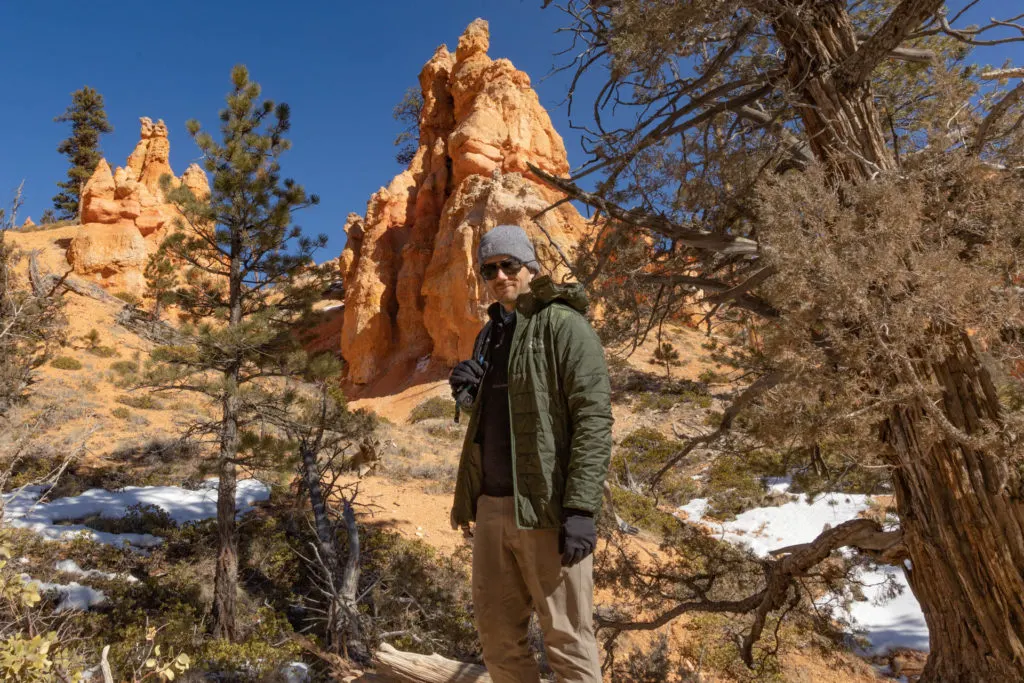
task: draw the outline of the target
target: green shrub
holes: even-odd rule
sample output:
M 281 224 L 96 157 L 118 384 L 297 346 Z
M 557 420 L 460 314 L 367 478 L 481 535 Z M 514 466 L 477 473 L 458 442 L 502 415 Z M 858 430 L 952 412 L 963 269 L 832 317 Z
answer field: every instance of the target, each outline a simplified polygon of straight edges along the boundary
M 701 372 L 698 376 L 698 381 L 708 385 L 715 384 L 721 384 L 728 383 L 729 380 L 727 375 L 709 368 Z
M 115 417 L 126 420 L 130 417 L 131 413 L 127 408 L 123 407 L 118 407 L 113 409 L 111 414 Z
M 140 368 L 138 362 L 129 360 L 114 361 L 110 366 L 111 370 L 124 378 L 138 373 Z
M 671 394 L 656 392 L 647 392 L 636 396 L 631 406 L 634 413 L 651 412 L 665 412 L 671 409 L 679 403 L 679 396 Z
M 763 506 L 772 502 L 762 482 L 762 478 L 751 462 L 733 457 L 719 457 L 711 466 L 707 472 L 703 494 L 708 500 L 708 514 L 722 520 L 727 520 L 748 509 Z
M 78 370 L 82 368 L 81 362 L 74 358 L 69 356 L 59 356 L 51 361 L 50 365 L 55 368 L 65 370 Z
M 390 641 L 396 648 L 427 654 L 436 652 L 444 656 L 465 661 L 480 661 L 479 643 L 471 613 L 471 590 L 466 559 L 460 555 L 444 556 L 419 539 L 406 539 L 394 531 L 364 527 L 362 540 L 363 572 L 360 581 L 360 590 L 370 589 L 369 606 L 374 617 L 364 623 L 371 643 L 377 643 L 380 633 L 402 631 L 402 635 Z M 409 609 L 410 604 L 416 605 L 417 609 Z
M 92 327 L 87 334 L 83 335 L 82 339 L 86 343 L 88 348 L 94 348 L 100 345 L 101 338 L 99 331 Z
M 669 438 L 657 430 L 649 427 L 643 427 L 627 435 L 614 453 L 611 464 L 611 472 L 622 484 L 629 484 L 629 476 L 636 483 L 642 485 L 650 485 L 657 474 L 679 451 L 681 445 L 679 441 Z M 665 473 L 658 483 L 656 493 L 667 502 L 678 505 L 686 502 L 696 495 L 697 487 L 691 478 L 681 473 L 678 465 Z
M 295 632 L 284 616 L 267 607 L 263 607 L 255 614 L 255 624 L 243 640 L 233 643 L 220 639 L 207 641 L 195 658 L 197 669 L 216 673 L 228 680 L 257 682 L 268 680 L 288 662 L 300 659 L 302 647 L 289 637 Z
M 632 412 L 637 413 L 648 411 L 661 412 L 667 411 L 678 405 L 695 406 L 702 409 L 709 409 L 712 404 L 712 398 L 707 392 L 694 389 L 683 389 L 676 391 L 650 391 L 636 395 L 632 404 Z
M 117 350 L 113 347 L 100 345 L 98 346 L 88 348 L 87 351 L 91 354 L 101 358 L 111 358 L 119 355 Z
M 616 513 L 625 521 L 637 527 L 660 537 L 667 537 L 677 530 L 681 523 L 678 519 L 671 514 L 660 509 L 651 497 L 622 488 L 613 485 L 612 490 L 612 500 Z
M 129 506 L 123 516 L 114 518 L 106 517 L 96 514 L 82 518 L 65 520 L 56 520 L 55 524 L 68 524 L 83 525 L 101 532 L 151 534 L 157 536 L 164 536 L 177 525 L 165 510 L 155 505 L 139 503 Z
M 456 403 L 452 399 L 443 397 L 432 397 L 416 406 L 410 413 L 407 421 L 412 424 L 429 419 L 441 419 L 446 418 L 450 419 L 454 416 Z
M 461 441 L 465 435 L 465 429 L 459 425 L 449 423 L 438 425 L 429 425 L 426 429 L 427 433 L 433 437 L 456 442 Z
M 163 409 L 163 405 L 156 400 L 151 394 L 138 394 L 136 395 L 121 395 L 116 399 L 118 403 L 138 409 L 151 410 L 159 410 Z
M 131 306 L 140 306 L 142 303 L 142 299 L 138 296 L 130 292 L 123 291 L 113 293 L 113 296 L 123 301 Z

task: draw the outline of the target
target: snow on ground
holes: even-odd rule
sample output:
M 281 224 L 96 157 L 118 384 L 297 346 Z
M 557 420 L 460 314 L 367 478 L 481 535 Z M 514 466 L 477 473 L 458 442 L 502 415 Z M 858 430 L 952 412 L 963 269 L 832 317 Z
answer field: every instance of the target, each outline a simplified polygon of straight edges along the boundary
M 74 581 L 67 584 L 51 583 L 34 580 L 27 573 L 20 576 L 24 582 L 37 584 L 41 593 L 52 591 L 59 593 L 60 599 L 54 611 L 58 613 L 69 610 L 86 610 L 105 601 L 106 597 L 103 592 Z
M 281 671 L 281 675 L 286 683 L 310 683 L 309 666 L 301 662 L 292 662 L 285 665 Z
M 57 499 L 50 502 L 39 502 L 46 488 L 38 486 L 26 487 L 2 496 L 3 523 L 10 527 L 30 529 L 46 540 L 69 540 L 79 535 L 85 535 L 95 541 L 110 545 L 143 548 L 159 545 L 163 539 L 150 534 L 114 533 L 97 531 L 81 524 L 58 524 L 63 520 L 75 520 L 98 515 L 104 518 L 117 519 L 125 516 L 130 506 L 142 504 L 159 506 L 178 524 L 216 517 L 217 479 L 205 480 L 197 490 L 174 487 L 126 487 L 118 491 L 91 489 L 78 496 Z M 54 591 L 61 596 L 55 611 L 86 610 L 105 601 L 103 592 L 75 581 L 65 584 L 36 581 L 27 574 L 22 574 L 23 581 L 38 583 L 41 592 Z M 269 498 L 269 488 L 259 481 L 251 479 L 237 482 L 236 501 L 239 515 L 249 512 L 255 503 Z M 57 571 L 86 578 L 117 579 L 133 582 L 138 580 L 130 575 L 82 569 L 74 560 L 68 559 L 54 564 Z
M 94 569 L 90 570 L 84 570 L 72 559 L 55 562 L 54 568 L 60 572 L 82 576 L 86 578 L 99 578 L 109 580 L 123 580 L 132 583 L 139 582 L 137 578 L 129 574 L 109 573 Z
M 152 505 L 162 508 L 178 524 L 216 517 L 217 479 L 205 480 L 196 490 L 168 486 L 156 487 L 126 487 L 117 491 L 91 489 L 78 496 L 57 499 L 50 502 L 38 502 L 45 490 L 40 487 L 27 487 L 3 496 L 4 513 L 3 520 L 5 525 L 32 530 L 46 540 L 67 540 L 81 534 L 101 543 L 118 546 L 127 544 L 136 548 L 152 547 L 162 543 L 162 539 L 151 534 L 115 533 L 98 531 L 81 524 L 57 524 L 63 520 L 77 520 L 96 515 L 112 519 L 124 517 L 131 505 Z M 237 482 L 236 502 L 240 516 L 249 511 L 255 503 L 269 498 L 269 488 L 258 480 L 250 479 Z
M 690 521 L 700 521 L 717 530 L 722 539 L 738 545 L 744 545 L 760 556 L 766 556 L 771 550 L 812 541 L 823 531 L 826 525 L 833 526 L 855 518 L 870 506 L 870 496 L 858 494 L 825 493 L 810 501 L 805 494 L 791 496 L 792 501 L 776 507 L 757 508 L 743 512 L 732 521 L 721 523 L 704 518 L 708 505 L 706 499 L 695 499 L 679 509 Z M 908 585 L 903 571 L 895 567 L 879 565 L 857 571 L 856 577 L 863 586 L 864 600 L 852 602 L 848 613 L 843 615 L 857 630 L 863 630 L 873 652 L 882 653 L 893 648 L 904 647 L 920 650 L 928 650 L 928 633 L 923 614 Z M 774 480 L 768 483 L 773 493 L 787 492 L 789 481 Z M 896 597 L 886 600 L 885 596 L 893 582 L 902 590 Z

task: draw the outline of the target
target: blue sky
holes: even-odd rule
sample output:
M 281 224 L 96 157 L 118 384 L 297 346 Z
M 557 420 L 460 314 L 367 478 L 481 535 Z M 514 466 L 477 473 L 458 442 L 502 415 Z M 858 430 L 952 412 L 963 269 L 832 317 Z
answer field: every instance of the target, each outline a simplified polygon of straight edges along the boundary
M 566 141 L 571 164 L 583 162 L 577 136 L 570 130 L 564 101 L 569 78 L 563 73 L 544 79 L 559 58 L 554 54 L 567 46 L 568 36 L 554 33 L 567 19 L 556 9 L 541 10 L 541 0 L 457 0 L 360 3 L 299 0 L 279 4 L 265 0 L 170 3 L 51 0 L 47 2 L 0 2 L 0 24 L 5 30 L 0 46 L 0 67 L 7 106 L 0 108 L 0 204 L 6 204 L 17 183 L 25 179 L 26 202 L 20 215 L 40 218 L 66 171 L 66 160 L 55 151 L 69 126 L 51 121 L 67 107 L 71 92 L 87 84 L 102 92 L 115 132 L 102 138 L 104 154 L 113 165 L 122 165 L 138 138 L 138 117 L 164 118 L 171 133 L 171 165 L 179 175 L 199 154 L 183 129 L 190 117 L 215 130 L 234 63 L 245 63 L 267 97 L 291 104 L 293 149 L 283 159 L 284 172 L 321 196 L 322 203 L 298 216 L 306 233 L 327 233 L 331 245 L 317 260 L 337 256 L 345 242 L 341 227 L 348 212 L 363 212 L 369 195 L 402 169 L 394 162 L 393 139 L 400 129 L 390 114 L 406 89 L 415 85 L 420 68 L 441 42 L 453 49 L 462 30 L 477 16 L 491 21 L 491 57 L 506 57 L 532 77 L 541 100 Z M 984 0 L 969 18 L 976 20 L 1020 12 L 1019 0 Z M 1000 64 L 1006 57 L 1024 65 L 1024 48 L 1007 46 L 985 50 L 978 60 Z
M 179 175 L 199 154 L 183 127 L 190 117 L 215 130 L 234 63 L 245 63 L 266 97 L 291 104 L 293 148 L 282 158 L 284 172 L 321 197 L 321 204 L 297 216 L 306 233 L 326 233 L 332 242 L 318 260 L 339 254 L 345 240 L 341 228 L 349 211 L 364 212 L 368 197 L 401 170 L 394 158 L 393 140 L 400 129 L 391 112 L 408 87 L 416 86 L 419 70 L 442 42 L 454 49 L 460 34 L 474 18 L 483 17 L 491 23 L 491 57 L 506 56 L 532 77 L 560 132 L 569 132 L 564 106 L 566 78 L 541 82 L 565 41 L 554 34 L 565 18 L 557 9 L 540 10 L 541 0 L 443 0 L 439 2 L 269 2 L 264 0 L 173 3 L 60 2 L 0 2 L 0 23 L 6 34 L 0 45 L 0 65 L 8 104 L 0 109 L 0 204 L 6 205 L 17 183 L 25 179 L 26 203 L 19 215 L 37 219 L 50 202 L 68 166 L 55 149 L 70 127 L 51 120 L 68 106 L 71 92 L 87 84 L 102 92 L 114 132 L 101 138 L 104 155 L 113 165 L 123 165 L 138 139 L 138 117 L 163 118 L 169 127 L 172 167 Z M 569 153 L 573 163 L 582 161 L 577 143 Z

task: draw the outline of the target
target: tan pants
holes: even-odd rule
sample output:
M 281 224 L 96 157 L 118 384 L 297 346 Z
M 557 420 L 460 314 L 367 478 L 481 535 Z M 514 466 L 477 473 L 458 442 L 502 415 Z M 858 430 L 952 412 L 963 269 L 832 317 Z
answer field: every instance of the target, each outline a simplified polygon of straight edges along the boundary
M 593 556 L 570 568 L 562 567 L 558 544 L 558 530 L 521 530 L 516 527 L 513 499 L 482 496 L 478 500 L 473 547 L 473 570 L 472 583 L 475 617 L 487 668 L 495 683 L 539 683 L 539 672 L 528 648 L 527 633 L 532 609 L 538 613 L 548 659 L 559 680 L 568 683 L 600 683 L 602 679 L 593 625 Z

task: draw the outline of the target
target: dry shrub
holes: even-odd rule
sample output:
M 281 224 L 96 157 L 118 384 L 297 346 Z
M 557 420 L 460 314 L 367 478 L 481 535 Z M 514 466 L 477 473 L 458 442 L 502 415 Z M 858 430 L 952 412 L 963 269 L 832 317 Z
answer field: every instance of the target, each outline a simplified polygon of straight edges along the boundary
M 761 221 L 772 228 L 763 235 L 767 263 L 780 271 L 764 287 L 764 298 L 785 314 L 760 327 L 760 346 L 747 356 L 769 357 L 788 377 L 754 413 L 750 426 L 766 442 L 819 444 L 836 457 L 836 463 L 865 464 L 864 453 L 878 453 L 877 424 L 892 405 L 909 401 L 933 402 L 942 398 L 916 378 L 923 364 L 942 361 L 959 341 L 956 330 L 969 330 L 994 376 L 1006 385 L 1019 383 L 1008 373 L 1024 352 L 1018 330 L 1024 319 L 1017 283 L 1024 236 L 1024 187 L 1014 174 L 994 171 L 958 156 L 938 156 L 924 152 L 900 173 L 877 177 L 874 182 L 830 187 L 822 170 L 788 174 L 761 186 L 758 207 Z M 932 419 L 933 435 L 940 436 L 942 424 Z

